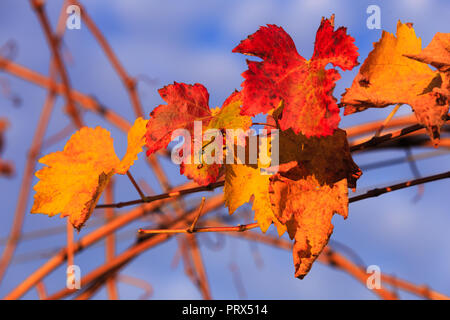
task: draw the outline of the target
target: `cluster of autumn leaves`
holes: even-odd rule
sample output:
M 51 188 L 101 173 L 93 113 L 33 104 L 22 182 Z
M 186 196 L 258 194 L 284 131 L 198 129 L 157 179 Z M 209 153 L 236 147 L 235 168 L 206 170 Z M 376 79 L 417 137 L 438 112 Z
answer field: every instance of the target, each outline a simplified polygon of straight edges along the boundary
M 63 151 L 52 153 L 39 160 L 46 165 L 35 174 L 40 179 L 35 187 L 36 191 L 32 213 L 67 216 L 74 227 L 80 230 L 90 216 L 107 184 L 114 174 L 125 174 L 146 144 L 148 156 L 168 146 L 173 132 L 178 129 L 194 130 L 194 121 L 201 121 L 203 132 L 209 129 L 249 129 L 252 125 L 252 117 L 261 113 L 267 114 L 267 128 L 279 128 L 279 164 L 275 175 L 261 174 L 261 169 L 267 169 L 271 164 L 227 164 L 217 163 L 209 164 L 181 163 L 180 172 L 201 185 L 206 185 L 225 177 L 224 198 L 230 214 L 245 203 L 251 202 L 255 217 L 263 233 L 274 223 L 280 236 L 287 231 L 291 239 L 295 239 L 293 251 L 296 277 L 303 278 L 328 241 L 333 229 L 331 220 L 334 213 L 348 217 L 348 188 L 354 188 L 361 172 L 352 159 L 345 131 L 338 127 L 340 120 L 338 104 L 332 94 L 336 82 L 340 77 L 336 67 L 348 71 L 357 66 L 358 53 L 353 38 L 346 33 L 346 27 L 334 28 L 334 17 L 322 20 L 317 32 L 313 56 L 308 61 L 299 54 L 291 37 L 280 27 L 273 25 L 264 26 L 239 44 L 233 51 L 262 58 L 262 61 L 247 61 L 248 70 L 243 73 L 242 91 L 232 93 L 220 108 L 210 109 L 208 90 L 201 84 L 174 83 L 158 90 L 166 104 L 158 106 L 151 112 L 149 120 L 137 119 L 128 134 L 128 149 L 121 161 L 115 153 L 109 132 L 102 128 L 82 128 L 71 137 Z M 450 34 L 437 33 L 428 47 L 423 50 L 411 24 L 398 22 L 396 36 L 385 32 L 361 67 L 352 85 L 343 95 L 341 101 L 347 114 L 373 107 L 379 108 L 394 104 L 407 104 L 411 106 L 419 122 L 427 128 L 432 140 L 438 145 L 440 128 L 444 123 L 449 109 L 450 89 Z M 434 66 L 438 70 L 432 70 L 427 64 Z M 330 62 L 333 67 L 325 69 Z

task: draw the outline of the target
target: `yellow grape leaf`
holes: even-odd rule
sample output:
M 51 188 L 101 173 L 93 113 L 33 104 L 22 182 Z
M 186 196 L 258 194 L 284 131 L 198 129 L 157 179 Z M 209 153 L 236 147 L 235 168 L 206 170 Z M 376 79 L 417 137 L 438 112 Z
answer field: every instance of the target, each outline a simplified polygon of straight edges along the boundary
M 136 119 L 134 124 L 128 133 L 127 142 L 127 150 L 125 155 L 116 169 L 116 173 L 122 174 L 126 174 L 129 168 L 133 165 L 134 161 L 138 159 L 138 155 L 142 150 L 142 148 L 145 144 L 145 137 L 146 127 L 148 120 L 141 118 Z
M 383 30 L 381 40 L 374 44 L 374 48 L 362 65 L 350 88 L 343 94 L 341 102 L 345 107 L 345 115 L 373 107 L 380 108 L 395 104 L 407 104 L 411 106 L 419 122 L 426 127 L 431 138 L 437 146 L 439 141 L 440 129 L 444 123 L 448 112 L 448 99 L 438 90 L 442 83 L 441 74 L 433 70 L 427 65 L 409 58 L 407 56 L 420 54 L 422 50 L 421 45 L 421 39 L 416 37 L 415 31 L 409 23 L 404 24 L 399 21 L 397 25 L 397 31 L 396 36 Z
M 266 232 L 272 222 L 276 225 L 278 233 L 280 236 L 286 231 L 286 227 L 279 222 L 272 210 L 269 195 L 269 191 L 270 175 L 263 175 L 260 171 L 260 167 L 256 165 L 236 164 L 227 164 L 225 167 L 225 176 L 224 195 L 225 203 L 229 210 L 230 214 L 234 213 L 236 209 L 245 203 L 249 202 L 253 197 L 253 204 L 252 208 L 255 213 L 255 219 L 258 223 L 262 231 Z
M 84 127 L 75 133 L 66 144 L 63 151 L 58 151 L 42 157 L 39 161 L 47 166 L 35 172 L 40 181 L 33 187 L 36 192 L 31 213 L 40 213 L 54 216 L 61 212 L 61 217 L 69 216 L 70 222 L 76 229 L 80 230 L 89 218 L 110 178 L 116 173 L 125 174 L 133 163 L 145 142 L 144 137 L 147 119 L 138 118 L 128 134 L 128 146 L 127 151 L 121 162 L 117 157 L 109 131 L 100 127 L 92 128 Z
M 249 158 L 250 154 L 249 142 L 248 138 L 243 141 L 238 140 L 234 147 L 235 164 L 225 164 L 225 176 L 224 195 L 225 205 L 228 207 L 230 215 L 234 213 L 238 207 L 252 200 L 253 204 L 252 208 L 255 213 L 255 219 L 263 232 L 266 232 L 270 225 L 274 223 L 280 236 L 286 231 L 286 227 L 279 222 L 271 208 L 269 193 L 270 175 L 262 173 L 261 169 L 268 169 L 271 163 L 262 164 L 258 157 L 256 164 L 250 164 Z M 268 153 L 270 153 L 270 138 L 266 137 L 259 137 L 259 139 L 264 139 L 267 141 L 260 141 L 258 146 L 267 143 Z M 245 158 L 238 162 L 237 156 L 240 148 L 244 148 L 245 152 Z M 259 155 L 259 150 L 257 147 L 256 151 Z
M 209 129 L 240 129 L 247 130 L 252 125 L 252 121 L 250 116 L 240 115 L 242 102 L 241 93 L 236 90 L 224 103 L 222 107 L 217 111 L 213 109 L 213 117 L 210 121 L 207 127 Z

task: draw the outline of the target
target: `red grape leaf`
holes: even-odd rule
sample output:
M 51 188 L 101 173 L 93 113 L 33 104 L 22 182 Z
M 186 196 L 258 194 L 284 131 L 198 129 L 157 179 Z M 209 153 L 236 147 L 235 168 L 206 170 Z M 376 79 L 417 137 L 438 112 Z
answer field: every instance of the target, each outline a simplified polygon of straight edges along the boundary
M 212 109 L 212 117 L 205 129 L 205 131 L 209 129 L 241 129 L 244 131 L 250 128 L 251 124 L 251 118 L 248 116 L 244 116 L 240 115 L 241 97 L 240 92 L 234 91 L 226 100 L 221 108 Z M 220 163 L 206 164 L 202 157 L 202 163 L 198 164 L 194 163 L 195 154 L 192 151 L 190 164 L 182 163 L 180 165 L 180 173 L 185 175 L 190 179 L 192 179 L 200 185 L 206 185 L 215 182 L 222 173 L 221 171 L 222 164 Z M 203 142 L 203 153 L 209 152 L 209 148 L 214 146 L 210 143 L 211 139 Z M 225 146 L 225 134 L 223 131 L 224 138 L 221 145 Z M 192 146 L 190 150 L 194 150 Z M 197 159 L 199 159 L 199 155 L 197 155 Z
M 201 185 L 206 185 L 216 181 L 219 176 L 221 163 L 206 164 L 200 156 L 198 152 L 205 151 L 205 147 L 209 141 L 203 141 L 202 150 L 198 150 L 197 155 L 193 145 L 194 133 L 194 121 L 202 121 L 202 134 L 209 129 L 235 129 L 242 128 L 245 132 L 251 125 L 251 117 L 240 114 L 241 98 L 240 93 L 236 91 L 228 97 L 221 108 L 210 109 L 209 104 L 209 95 L 207 89 L 201 84 L 190 85 L 182 83 L 175 83 L 158 90 L 162 97 L 167 103 L 167 105 L 159 105 L 150 115 L 151 117 L 148 123 L 146 138 L 148 149 L 147 156 L 161 148 L 165 148 L 170 143 L 173 131 L 179 129 L 184 129 L 188 130 L 191 136 L 191 151 L 190 162 L 186 161 L 187 157 L 180 165 L 180 172 Z M 201 161 L 194 161 L 194 159 L 201 159 Z
M 212 116 L 208 105 L 209 99 L 209 94 L 206 88 L 200 84 L 189 85 L 187 84 L 174 82 L 174 84 L 168 85 L 158 90 L 159 94 L 168 103 L 165 105 L 160 105 L 153 110 L 150 114 L 150 118 L 147 124 L 146 143 L 148 148 L 147 152 L 147 156 L 157 151 L 162 148 L 166 148 L 171 141 L 171 136 L 174 130 L 179 129 L 188 129 L 193 134 L 194 121 L 206 121 L 207 124 Z
M 334 15 L 330 19 L 323 19 L 317 32 L 313 57 L 308 61 L 298 54 L 294 43 L 290 36 L 280 27 L 273 25 L 262 27 L 256 32 L 240 43 L 233 51 L 262 58 L 263 62 L 247 61 L 248 70 L 243 73 L 245 80 L 242 85 L 243 104 L 241 114 L 254 116 L 259 113 L 266 113 L 276 108 L 283 102 L 284 108 L 279 127 L 283 130 L 292 128 L 295 133 L 303 133 L 306 137 L 331 135 L 338 126 L 340 120 L 339 109 L 332 94 L 336 81 L 341 77 L 335 68 L 325 69 L 328 63 L 343 70 L 349 70 L 356 66 L 358 54 L 353 38 L 346 34 L 346 28 L 342 27 L 334 31 Z

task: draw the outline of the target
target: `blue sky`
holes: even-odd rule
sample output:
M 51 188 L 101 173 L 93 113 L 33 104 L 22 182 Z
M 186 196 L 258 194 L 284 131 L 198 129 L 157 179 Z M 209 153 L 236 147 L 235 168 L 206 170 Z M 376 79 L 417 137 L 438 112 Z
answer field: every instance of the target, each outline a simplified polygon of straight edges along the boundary
M 362 62 L 381 35 L 381 30 L 369 30 L 366 26 L 368 4 L 378 4 L 381 9 L 381 28 L 394 33 L 397 21 L 412 22 L 425 47 L 436 32 L 450 32 L 448 17 L 449 1 L 402 0 L 394 1 L 333 1 L 329 0 L 291 1 L 244 0 L 218 1 L 91 0 L 82 2 L 131 75 L 144 76 L 152 80 L 149 84 L 139 81 L 139 92 L 146 115 L 162 101 L 156 89 L 173 82 L 201 83 L 209 89 L 211 107 L 219 106 L 234 89 L 239 89 L 242 81 L 241 73 L 246 70 L 245 56 L 230 51 L 243 39 L 263 25 L 270 23 L 280 25 L 291 35 L 300 54 L 308 59 L 312 55 L 315 33 L 322 17 L 336 13 L 336 26 L 344 25 L 356 40 Z M 424 197 L 417 203 L 411 202 L 418 190 L 411 188 L 373 199 L 351 204 L 347 221 L 338 216 L 332 219 L 335 227 L 332 239 L 351 247 L 365 263 L 379 265 L 382 271 L 450 294 L 450 253 L 448 249 L 450 216 L 445 200 L 450 184 L 448 180 L 426 185 Z M 375 295 L 346 274 L 316 263 L 308 276 L 302 282 L 293 277 L 292 253 L 258 244 L 258 250 L 264 262 L 263 267 L 257 267 L 251 254 L 254 246 L 243 240 L 225 237 L 225 246 L 219 251 L 208 249 L 206 236 L 200 234 L 199 238 L 214 299 L 239 299 L 230 270 L 230 263 L 238 264 L 248 299 L 373 299 Z M 7 236 L 11 225 L 26 156 L 47 91 L 0 72 L 1 79 L 7 79 L 12 91 L 21 96 L 22 104 L 15 108 L 5 96 L 0 96 L 0 117 L 7 116 L 12 125 L 6 134 L 7 143 L 3 157 L 15 163 L 17 173 L 13 179 L 0 178 L 0 239 Z M 63 46 L 71 53 L 66 62 L 72 86 L 83 93 L 94 95 L 105 105 L 132 122 L 134 117 L 127 94 L 115 72 L 84 24 L 80 30 L 66 30 Z M 15 61 L 43 74 L 48 74 L 50 53 L 36 17 L 27 1 L 1 0 L 0 5 L 0 46 L 12 39 L 17 45 L 18 50 Z M 140 256 L 122 272 L 143 279 L 152 284 L 155 299 L 197 299 L 202 297 L 184 274 L 182 266 L 173 269 L 170 265 L 177 247 L 173 239 Z M 0 286 L 0 296 L 5 295 L 30 273 L 45 262 L 45 258 L 23 262 L 22 255 L 65 246 L 65 236 L 61 234 L 20 244 L 13 262 Z M 359 188 L 363 189 L 412 178 L 409 167 L 404 164 L 381 170 L 366 171 L 359 181 Z M 125 154 L 126 136 L 96 115 L 85 112 L 85 123 L 89 126 L 103 126 L 111 131 L 118 155 Z M 77 256 L 75 260 L 85 274 L 103 262 L 104 246 L 97 246 Z M 24 232 L 65 225 L 63 219 L 26 214 Z M 381 110 L 370 110 L 343 118 L 341 124 L 344 128 L 358 123 L 386 118 L 392 107 Z M 46 136 L 51 136 L 70 123 L 63 111 L 64 100 L 59 97 Z M 450 155 L 417 163 L 423 176 L 448 170 Z M 143 179 L 157 192 L 161 191 L 142 156 L 132 170 L 136 178 Z M 401 151 L 380 151 L 356 156 L 355 161 L 360 165 L 405 154 Z M 118 177 L 115 194 L 116 200 L 136 199 L 136 194 L 125 177 Z M 44 281 L 50 293 L 65 285 L 65 269 L 61 267 Z M 338 98 L 357 73 L 356 69 L 342 73 L 334 94 Z M 186 181 L 176 166 L 164 160 L 164 168 L 174 184 Z M 49 0 L 47 9 L 54 27 L 63 1 Z M 140 290 L 120 283 L 120 298 L 135 299 L 141 294 Z M 128 235 L 149 222 L 138 221 L 118 233 Z M 125 250 L 134 240 L 129 235 L 118 244 L 118 250 Z M 42 151 L 46 153 L 63 149 L 65 140 Z M 37 299 L 36 290 L 31 290 L 24 298 Z M 404 105 L 398 114 L 410 114 L 410 108 Z M 75 237 L 80 238 L 93 229 L 86 229 Z M 95 298 L 106 298 L 102 289 Z M 217 214 L 228 215 L 222 208 Z M 209 235 L 213 242 L 217 236 Z M 402 293 L 403 298 L 413 297 Z

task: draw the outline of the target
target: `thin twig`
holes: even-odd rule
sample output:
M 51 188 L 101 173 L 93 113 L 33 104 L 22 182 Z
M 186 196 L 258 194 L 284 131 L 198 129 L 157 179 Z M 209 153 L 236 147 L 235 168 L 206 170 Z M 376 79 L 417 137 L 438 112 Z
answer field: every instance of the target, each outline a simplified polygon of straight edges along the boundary
M 196 271 L 198 279 L 197 285 L 201 293 L 204 300 L 211 300 L 212 296 L 211 295 L 209 283 L 205 268 L 201 254 L 200 249 L 198 245 L 196 236 L 190 233 L 186 235 L 191 256 L 193 261 L 194 269 Z
M 169 239 L 173 235 L 167 234 L 158 234 L 156 235 L 148 235 L 124 252 L 117 256 L 110 262 L 99 267 L 88 274 L 81 279 L 82 284 L 87 285 L 111 271 L 116 269 L 121 266 L 122 266 L 150 248 L 155 246 Z M 176 218 L 168 227 L 171 228 L 179 228 L 187 224 L 185 222 L 191 222 L 195 217 L 197 210 L 195 210 L 185 214 L 184 216 Z M 223 202 L 223 196 L 216 196 L 207 200 L 204 207 L 204 212 L 209 212 L 222 206 Z M 71 294 L 71 290 L 65 288 L 48 297 L 49 300 L 61 299 Z
M 139 229 L 137 233 L 144 234 L 164 234 L 187 233 L 191 233 L 214 232 L 241 232 L 256 228 L 259 226 L 258 223 L 253 223 L 249 224 L 246 224 L 234 226 L 214 227 L 205 227 L 195 228 L 192 232 L 187 229 Z
M 388 167 L 389 166 L 405 163 L 406 162 L 422 160 L 444 155 L 450 155 L 450 150 L 440 150 L 425 152 L 418 154 L 409 156 L 395 158 L 359 165 L 360 168 L 363 172 L 369 170 Z
M 43 150 L 48 148 L 66 138 L 75 131 L 76 128 L 74 126 L 72 122 L 70 122 L 70 123 L 58 132 L 45 139 L 42 144 L 42 148 Z
M 371 139 L 361 143 L 355 145 L 351 145 L 350 147 L 350 151 L 353 152 L 359 151 L 373 147 L 377 146 L 380 144 L 403 136 L 419 130 L 424 129 L 423 125 L 418 124 L 413 125 L 394 132 L 377 137 L 372 137 Z
M 66 219 L 67 246 L 66 244 L 67 258 L 67 270 L 69 271 L 74 264 L 74 229 L 70 221 L 68 216 Z M 72 283 L 74 280 L 75 275 L 73 269 L 71 273 L 67 272 L 67 277 L 68 283 Z
M 70 0 L 71 3 L 76 5 L 80 7 L 81 12 L 81 16 L 84 22 L 103 50 L 108 59 L 111 63 L 114 68 L 121 79 L 128 92 L 136 117 L 143 117 L 143 112 L 139 97 L 138 96 L 136 84 L 136 80 L 128 75 L 125 69 L 122 65 L 111 47 L 97 26 L 91 18 L 85 8 L 81 5 L 79 1 L 75 0 Z
M 145 195 L 142 191 L 137 183 L 129 170 L 127 171 L 127 175 L 129 179 L 141 197 L 141 199 L 145 199 Z
M 14 215 L 13 222 L 7 242 L 2 254 L 0 262 L 0 282 L 1 282 L 12 257 L 20 237 L 30 192 L 36 161 L 39 154 L 44 134 L 49 121 L 54 104 L 55 96 L 50 91 L 47 95 L 38 123 L 29 151 L 25 166 Z
M 42 281 L 38 283 L 37 282 L 36 289 L 37 293 L 40 300 L 43 300 L 47 298 L 47 295 L 46 288 L 43 282 Z
M 205 201 L 205 197 L 202 197 L 200 206 L 199 207 L 197 215 L 191 225 L 187 230 L 188 233 L 193 233 L 197 222 L 200 216 L 201 216 Z
M 220 181 L 204 186 L 200 186 L 182 190 L 174 191 L 152 196 L 147 196 L 143 199 L 134 200 L 130 201 L 122 202 L 111 204 L 107 204 L 97 205 L 96 208 L 107 208 L 109 207 L 120 208 L 133 205 L 145 203 L 150 203 L 154 201 L 171 198 L 179 197 L 185 195 L 205 191 L 211 191 L 215 189 L 224 185 L 224 181 Z
M 56 94 L 64 95 L 64 84 L 56 82 L 52 79 L 0 56 L 0 69 L 5 71 L 15 76 L 50 90 L 54 90 Z M 127 132 L 131 127 L 131 123 L 110 109 L 101 104 L 93 97 L 82 93 L 76 90 L 72 89 L 71 94 L 72 99 L 85 109 L 94 112 L 121 130 Z
M 383 120 L 378 120 L 364 123 L 355 125 L 350 127 L 344 128 L 347 133 L 348 138 L 371 134 L 379 128 L 383 123 L 386 119 L 381 119 Z M 395 128 L 402 127 L 410 125 L 417 123 L 417 119 L 413 113 L 409 115 L 403 116 L 396 118 L 392 119 L 389 123 L 385 125 L 385 129 L 390 128 Z
M 105 253 L 106 257 L 105 262 L 107 263 L 115 258 L 115 253 L 116 239 L 114 231 L 107 236 L 106 235 L 105 244 Z M 118 290 L 116 285 L 116 281 L 115 277 L 112 277 L 107 280 L 106 285 L 109 300 L 119 300 Z M 110 201 L 114 201 L 114 179 L 111 179 L 105 190 L 105 200 L 109 202 Z M 105 208 L 105 224 L 107 224 L 114 220 L 115 216 L 114 208 Z
M 266 123 L 253 122 L 252 125 L 259 125 L 268 126 L 272 127 L 277 128 L 277 126 L 272 124 Z
M 383 122 L 379 128 L 377 130 L 374 135 L 375 138 L 380 136 L 381 133 L 389 122 L 393 117 L 398 110 L 402 104 L 397 104 L 393 109 L 388 116 Z
M 326 246 L 321 254 L 318 258 L 318 262 L 337 268 L 347 273 L 353 277 L 357 275 L 356 279 L 363 285 L 366 287 L 366 278 L 364 278 L 364 273 L 367 278 L 368 274 L 365 272 L 365 268 L 356 265 L 335 250 L 333 250 L 328 246 Z M 251 232 L 237 233 L 227 233 L 227 236 L 231 236 L 248 240 L 255 241 L 268 245 L 291 251 L 292 249 L 292 242 L 275 236 L 265 235 L 264 234 L 249 231 Z M 395 282 L 398 288 L 402 289 L 427 299 L 447 299 L 450 298 L 425 286 L 418 286 L 407 281 L 396 278 Z M 391 276 L 381 273 L 382 282 L 389 284 L 394 282 Z M 220 223 L 214 220 L 209 220 L 205 222 L 212 225 Z M 393 296 L 393 294 L 386 290 L 383 294 L 383 296 Z M 352 265 L 352 272 L 348 272 L 348 266 Z M 375 291 L 373 292 L 381 297 L 380 291 Z M 385 290 L 383 287 L 382 292 Z
M 377 137 L 373 136 L 370 140 L 354 145 L 349 146 L 351 152 L 359 151 L 377 146 L 385 142 L 393 140 L 419 130 L 424 129 L 424 126 L 419 124 L 415 124 L 402 129 L 400 130 Z M 446 121 L 450 121 L 450 117 L 448 114 Z
M 149 203 L 158 200 L 181 196 L 182 195 L 190 194 L 205 191 L 210 191 L 216 188 L 224 186 L 224 181 L 220 181 L 205 186 L 195 187 L 174 192 L 160 194 L 158 195 L 145 197 L 145 199 L 141 199 L 124 202 L 121 202 L 113 204 L 109 204 L 97 205 L 96 209 L 97 208 L 102 208 L 113 207 L 118 208 L 144 203 Z M 405 188 L 419 184 L 433 181 L 448 178 L 449 176 L 449 171 L 444 173 L 440 174 L 418 179 L 409 181 L 379 189 L 370 190 L 367 194 L 353 197 L 349 199 L 349 202 L 353 202 L 368 198 L 377 196 L 388 192 Z
M 74 248 L 74 253 L 76 253 L 91 246 L 118 229 L 142 217 L 147 213 L 159 209 L 164 204 L 170 201 L 170 199 L 163 199 L 162 201 L 150 203 L 133 209 L 117 217 L 109 223 L 98 228 L 85 236 L 75 243 Z M 66 248 L 63 248 L 55 255 L 34 272 L 30 275 L 8 294 L 5 298 L 10 299 L 18 299 L 37 283 L 67 260 L 67 252 Z M 185 188 L 194 185 L 193 181 L 177 188 Z
M 59 74 L 62 82 L 67 105 L 67 112 L 72 118 L 75 124 L 79 128 L 83 126 L 83 123 L 74 103 L 72 96 L 70 84 L 68 76 L 62 59 L 59 50 L 59 43 L 60 39 L 57 37 L 55 37 L 51 29 L 50 23 L 44 9 L 44 2 L 41 0 L 30 0 L 32 6 L 37 14 L 39 20 L 43 29 L 45 35 Z
M 139 298 L 141 300 L 145 300 L 151 297 L 153 293 L 153 289 L 152 285 L 148 282 L 142 279 L 134 277 L 127 275 L 121 274 L 117 276 L 117 280 L 119 281 L 141 289 L 145 291 L 144 292 Z
M 377 197 L 380 195 L 390 192 L 402 189 L 421 184 L 439 180 L 443 179 L 450 178 L 450 171 L 448 171 L 443 173 L 425 177 L 396 184 L 387 187 L 381 188 L 377 188 L 370 190 L 363 194 L 349 198 L 349 203 L 354 202 L 373 197 Z

